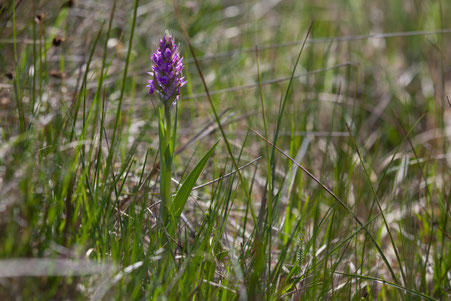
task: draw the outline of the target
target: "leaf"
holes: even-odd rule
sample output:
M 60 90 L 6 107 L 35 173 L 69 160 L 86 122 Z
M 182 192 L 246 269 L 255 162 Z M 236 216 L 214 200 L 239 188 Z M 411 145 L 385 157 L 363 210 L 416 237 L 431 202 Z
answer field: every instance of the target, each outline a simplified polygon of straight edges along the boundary
M 194 169 L 191 172 L 184 182 L 181 187 L 178 191 L 173 201 L 170 206 L 170 212 L 176 221 L 180 216 L 188 198 L 192 190 L 195 185 L 197 180 L 204 168 L 208 160 L 213 153 L 214 150 L 218 143 L 217 141 L 198 163 Z

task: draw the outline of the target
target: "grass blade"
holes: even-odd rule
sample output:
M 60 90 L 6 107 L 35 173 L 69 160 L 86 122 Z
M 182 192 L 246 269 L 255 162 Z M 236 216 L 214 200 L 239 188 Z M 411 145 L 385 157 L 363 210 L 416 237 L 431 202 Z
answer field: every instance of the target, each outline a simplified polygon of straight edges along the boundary
M 196 182 L 204 168 L 208 160 L 213 153 L 218 143 L 217 141 L 210 149 L 197 164 L 195 168 L 193 169 L 184 182 L 174 198 L 172 203 L 170 206 L 170 212 L 176 221 L 180 216 L 188 198 L 196 183 Z

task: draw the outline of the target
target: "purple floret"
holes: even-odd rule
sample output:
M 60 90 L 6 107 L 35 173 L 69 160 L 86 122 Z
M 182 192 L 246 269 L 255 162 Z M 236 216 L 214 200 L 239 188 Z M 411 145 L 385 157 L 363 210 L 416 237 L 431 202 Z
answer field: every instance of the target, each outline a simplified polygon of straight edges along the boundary
M 183 58 L 180 54 L 177 46 L 169 33 L 165 33 L 159 44 L 160 47 L 152 54 L 151 59 L 153 64 L 152 69 L 153 72 L 148 73 L 154 78 L 148 81 L 148 85 L 145 87 L 149 88 L 149 93 L 152 94 L 156 91 L 164 103 L 170 102 L 174 103 L 180 98 L 180 88 L 186 84 L 185 78 L 182 73 L 184 67 L 183 62 Z

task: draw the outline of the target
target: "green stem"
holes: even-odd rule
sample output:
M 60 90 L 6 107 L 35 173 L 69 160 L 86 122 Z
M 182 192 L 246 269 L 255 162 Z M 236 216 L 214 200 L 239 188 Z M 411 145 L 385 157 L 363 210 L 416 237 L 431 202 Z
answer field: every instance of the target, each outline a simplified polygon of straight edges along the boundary
M 160 213 L 161 219 L 165 228 L 169 223 L 168 209 L 172 201 L 171 179 L 172 173 L 173 148 L 172 137 L 172 126 L 170 109 L 170 105 L 164 105 L 160 107 L 159 115 L 160 119 L 159 125 L 160 129 L 159 134 L 160 132 L 160 198 L 161 196 Z

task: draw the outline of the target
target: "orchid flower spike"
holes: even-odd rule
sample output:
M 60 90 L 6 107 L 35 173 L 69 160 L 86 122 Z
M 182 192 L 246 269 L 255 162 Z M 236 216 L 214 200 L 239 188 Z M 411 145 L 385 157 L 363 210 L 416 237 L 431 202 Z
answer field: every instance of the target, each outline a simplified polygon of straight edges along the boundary
M 183 62 L 183 58 L 180 54 L 179 50 L 172 37 L 167 31 L 163 36 L 159 43 L 159 48 L 151 55 L 152 65 L 152 72 L 147 73 L 154 78 L 148 81 L 148 85 L 145 87 L 149 88 L 149 93 L 152 94 L 156 91 L 159 96 L 161 101 L 166 105 L 175 104 L 178 100 L 180 96 L 180 88 L 186 84 L 185 78 L 182 73 L 184 67 Z

